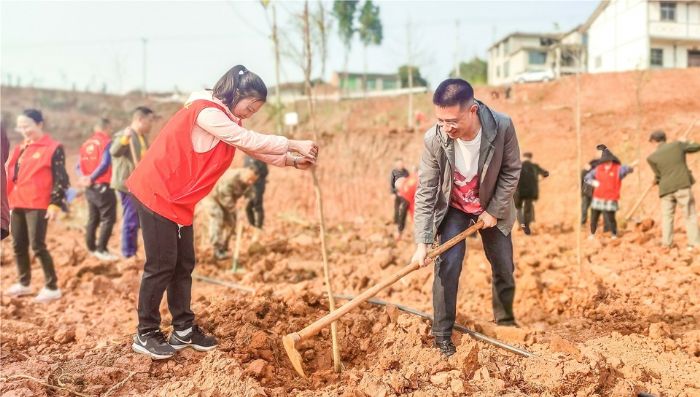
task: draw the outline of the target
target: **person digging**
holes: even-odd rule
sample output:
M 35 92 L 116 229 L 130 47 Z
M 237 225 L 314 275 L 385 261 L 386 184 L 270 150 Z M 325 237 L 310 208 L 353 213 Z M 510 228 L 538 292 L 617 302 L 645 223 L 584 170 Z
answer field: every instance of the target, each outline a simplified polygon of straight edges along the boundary
M 243 220 L 237 218 L 237 207 L 239 200 L 249 192 L 258 179 L 257 169 L 251 167 L 231 168 L 226 171 L 219 180 L 212 191 L 203 202 L 209 216 L 209 236 L 214 252 L 215 260 L 222 260 L 230 257 L 228 250 L 230 237 L 235 233 L 236 223 Z
M 495 322 L 503 326 L 517 326 L 513 310 L 513 300 L 515 290 L 513 248 L 510 232 L 516 219 L 516 212 L 513 198 L 521 171 L 520 153 L 515 129 L 508 115 L 496 112 L 475 98 L 472 86 L 463 79 L 447 79 L 438 86 L 433 97 L 434 110 L 438 121 L 424 136 L 424 148 L 421 158 L 415 209 L 415 236 L 416 248 L 412 261 L 427 267 L 427 253 L 437 234 L 440 243 L 444 243 L 478 221 L 484 221 L 480 232 L 485 253 L 492 270 L 492 303 Z M 451 339 L 452 331 L 455 322 L 458 285 L 466 250 L 466 243 L 462 241 L 435 259 L 434 269 L 433 300 L 434 320 L 432 328 L 436 346 L 447 358 L 455 353 L 456 349 Z

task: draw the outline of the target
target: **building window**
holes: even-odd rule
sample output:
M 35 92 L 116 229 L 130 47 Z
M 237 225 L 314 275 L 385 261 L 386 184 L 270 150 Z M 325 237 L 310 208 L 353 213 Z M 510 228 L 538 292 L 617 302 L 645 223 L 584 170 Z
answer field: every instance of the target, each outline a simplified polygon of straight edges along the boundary
M 496 77 L 499 78 L 500 78 L 500 66 L 497 66 L 496 69 Z
M 529 51 L 528 54 L 528 60 L 529 64 L 534 65 L 541 65 L 545 64 L 546 60 L 546 53 L 541 51 Z
M 509 40 L 506 40 L 503 45 L 504 47 L 504 53 L 507 55 L 509 52 Z
M 504 64 L 504 77 L 509 77 L 509 61 L 506 61 Z
M 663 66 L 663 49 L 657 48 L 653 48 L 651 49 L 650 60 L 650 64 L 653 66 Z
M 602 65 L 602 60 L 601 56 L 597 56 L 595 59 L 595 66 L 596 68 L 600 68 Z
M 662 2 L 660 5 L 660 21 L 676 21 L 676 2 Z

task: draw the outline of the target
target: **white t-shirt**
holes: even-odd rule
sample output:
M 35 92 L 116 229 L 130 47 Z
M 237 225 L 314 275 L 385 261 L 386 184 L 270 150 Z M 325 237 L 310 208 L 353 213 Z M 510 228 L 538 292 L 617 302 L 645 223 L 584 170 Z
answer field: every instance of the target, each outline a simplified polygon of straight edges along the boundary
M 455 139 L 455 161 L 456 169 L 467 181 L 472 180 L 478 171 L 479 153 L 482 135 L 480 129 L 475 138 L 470 141 L 459 139 Z
M 453 173 L 453 186 L 450 199 L 451 206 L 469 214 L 480 214 L 483 210 L 480 205 L 478 188 L 479 182 L 478 173 L 479 155 L 482 133 L 481 135 L 481 128 L 473 140 L 469 141 L 458 139 L 454 140 L 455 150 L 455 169 Z

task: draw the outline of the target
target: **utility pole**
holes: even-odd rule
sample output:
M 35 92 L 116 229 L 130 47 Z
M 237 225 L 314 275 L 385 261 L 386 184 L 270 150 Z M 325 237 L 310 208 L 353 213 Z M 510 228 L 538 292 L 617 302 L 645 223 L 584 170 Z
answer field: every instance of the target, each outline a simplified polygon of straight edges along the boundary
M 145 98 L 147 95 L 147 87 L 146 83 L 147 79 L 147 49 L 148 39 L 144 37 L 141 38 L 142 46 L 142 94 Z

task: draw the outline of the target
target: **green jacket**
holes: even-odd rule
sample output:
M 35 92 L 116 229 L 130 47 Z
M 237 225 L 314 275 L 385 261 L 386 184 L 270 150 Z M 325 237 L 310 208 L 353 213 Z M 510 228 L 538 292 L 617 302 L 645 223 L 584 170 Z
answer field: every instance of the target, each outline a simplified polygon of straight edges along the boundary
M 656 150 L 646 159 L 655 174 L 656 182 L 659 186 L 659 196 L 661 197 L 675 192 L 681 189 L 689 188 L 695 181 L 686 163 L 686 153 L 691 153 L 700 151 L 700 144 L 692 142 L 684 142 L 677 141 L 668 143 L 661 143 Z
M 135 164 L 132 158 L 132 151 L 129 145 L 132 145 L 138 161 L 141 159 L 142 150 L 140 140 L 136 136 L 136 132 L 132 131 L 130 138 L 124 139 L 126 128 L 114 135 L 110 149 L 110 153 L 112 158 L 112 174 L 110 186 L 114 189 L 123 192 L 129 192 L 124 183 L 135 168 Z M 145 136 L 142 137 L 145 144 L 144 152 L 148 147 L 148 142 Z
M 242 178 L 246 169 L 242 168 L 228 168 L 217 182 L 215 186 L 209 195 L 213 200 L 226 210 L 230 212 L 236 212 L 236 202 L 247 193 L 251 185 L 247 184 Z

